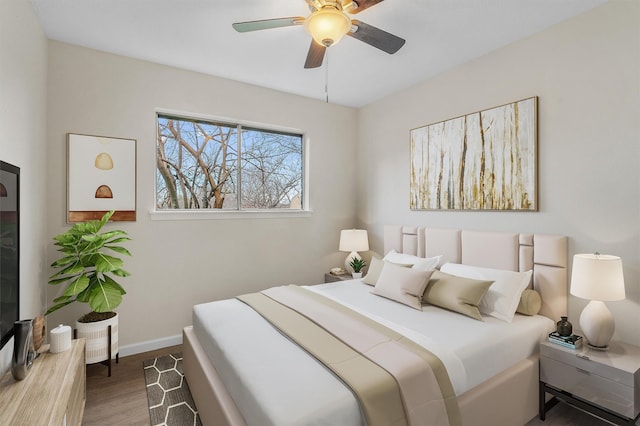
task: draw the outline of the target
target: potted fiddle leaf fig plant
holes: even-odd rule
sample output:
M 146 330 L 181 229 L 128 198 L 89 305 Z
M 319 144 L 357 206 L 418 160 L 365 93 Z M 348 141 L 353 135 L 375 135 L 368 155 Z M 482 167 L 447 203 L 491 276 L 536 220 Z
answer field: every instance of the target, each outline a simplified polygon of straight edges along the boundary
M 54 237 L 55 244 L 62 256 L 50 265 L 59 270 L 50 277 L 48 283 L 54 286 L 65 285 L 64 293 L 53 300 L 53 305 L 44 313 L 47 315 L 74 302 L 87 303 L 92 310 L 76 321 L 77 336 L 86 338 L 86 364 L 109 360 L 108 327 L 111 326 L 111 357 L 118 355 L 118 314 L 113 310 L 121 304 L 123 296 L 127 292 L 115 279 L 131 275 L 123 268 L 124 262 L 119 255 L 132 255 L 121 243 L 131 240 L 127 233 L 121 230 L 102 230 L 115 211 L 109 210 L 100 220 L 92 220 L 76 223 L 66 231 Z
M 366 265 L 366 261 L 363 259 L 359 257 L 353 257 L 349 263 L 349 266 L 353 269 L 353 273 L 352 274 L 353 278 L 361 278 L 362 276 L 362 270 Z

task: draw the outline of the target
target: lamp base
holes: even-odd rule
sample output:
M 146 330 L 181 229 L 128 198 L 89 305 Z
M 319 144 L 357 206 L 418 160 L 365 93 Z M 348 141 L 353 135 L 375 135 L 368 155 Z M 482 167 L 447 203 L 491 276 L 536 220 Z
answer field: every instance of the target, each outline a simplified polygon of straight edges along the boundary
M 593 350 L 602 351 L 608 351 L 609 349 L 609 345 L 603 347 L 599 346 L 595 346 L 588 343 L 587 342 L 587 347 L 588 347 Z
M 610 311 L 602 301 L 592 300 L 587 305 L 581 313 L 579 321 L 581 329 L 587 340 L 589 347 L 599 350 L 606 350 L 615 330 L 615 323 Z

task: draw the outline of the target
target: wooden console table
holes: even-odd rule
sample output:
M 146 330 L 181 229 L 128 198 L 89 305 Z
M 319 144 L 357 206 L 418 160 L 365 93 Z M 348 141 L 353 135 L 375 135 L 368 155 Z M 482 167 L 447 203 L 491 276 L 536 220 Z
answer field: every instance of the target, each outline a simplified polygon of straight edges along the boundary
M 10 371 L 5 374 L 0 382 L 0 407 L 2 407 L 2 423 L 14 425 L 81 425 L 85 405 L 86 393 L 85 344 L 84 339 L 72 340 L 72 349 L 59 353 L 53 354 L 48 351 L 49 345 L 43 345 L 27 376 L 21 381 L 15 381 Z

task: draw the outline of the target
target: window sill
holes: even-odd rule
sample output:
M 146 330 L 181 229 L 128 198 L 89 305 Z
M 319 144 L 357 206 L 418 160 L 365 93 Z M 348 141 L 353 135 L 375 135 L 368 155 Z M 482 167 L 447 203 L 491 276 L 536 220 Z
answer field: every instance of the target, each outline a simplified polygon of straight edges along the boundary
M 192 220 L 222 220 L 251 219 L 272 219 L 295 218 L 307 218 L 312 216 L 312 211 L 306 210 L 304 211 L 300 210 L 288 211 L 290 210 L 258 211 L 189 211 L 185 210 L 163 211 L 150 210 L 149 215 L 152 221 L 168 221 L 179 220 L 183 221 Z

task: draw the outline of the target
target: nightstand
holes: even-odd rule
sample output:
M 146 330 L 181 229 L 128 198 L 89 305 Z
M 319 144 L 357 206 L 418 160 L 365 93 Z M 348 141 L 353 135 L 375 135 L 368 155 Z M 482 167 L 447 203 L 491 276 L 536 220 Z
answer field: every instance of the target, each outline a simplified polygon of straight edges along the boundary
M 353 279 L 351 274 L 349 273 L 339 275 L 335 275 L 330 273 L 325 273 L 324 278 L 324 283 L 328 283 L 342 281 L 349 280 Z
M 608 351 L 600 351 L 586 347 L 574 350 L 545 341 L 540 343 L 540 366 L 539 415 L 541 420 L 545 419 L 546 411 L 557 403 L 558 398 L 563 401 L 618 425 L 634 425 L 640 416 L 640 347 L 620 342 L 612 342 Z M 549 402 L 545 402 L 546 392 L 555 396 Z

